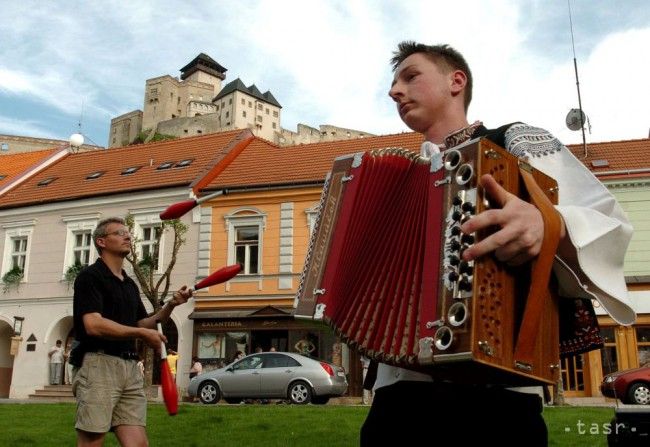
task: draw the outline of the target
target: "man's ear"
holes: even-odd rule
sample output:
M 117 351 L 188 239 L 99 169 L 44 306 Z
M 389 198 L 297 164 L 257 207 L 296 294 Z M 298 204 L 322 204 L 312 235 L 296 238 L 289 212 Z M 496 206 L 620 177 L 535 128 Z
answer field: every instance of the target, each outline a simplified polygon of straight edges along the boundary
M 100 237 L 95 240 L 98 246 L 102 247 L 100 248 L 105 248 L 106 246 L 105 239 L 101 237 Z
M 451 86 L 451 90 L 452 94 L 456 95 L 459 93 L 463 92 L 467 84 L 467 77 L 465 73 L 461 70 L 455 70 L 450 73 Z

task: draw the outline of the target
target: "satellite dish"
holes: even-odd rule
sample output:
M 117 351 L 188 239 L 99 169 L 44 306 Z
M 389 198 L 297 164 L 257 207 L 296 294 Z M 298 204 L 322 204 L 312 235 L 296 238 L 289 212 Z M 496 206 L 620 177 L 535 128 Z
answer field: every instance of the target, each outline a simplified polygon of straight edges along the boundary
M 571 130 L 576 131 L 581 129 L 587 122 L 587 118 L 583 111 L 579 109 L 571 109 L 568 113 L 566 117 L 566 126 Z
M 69 142 L 70 142 L 70 146 L 76 149 L 83 145 L 84 141 L 84 136 L 78 133 L 74 133 L 76 134 L 71 135 Z

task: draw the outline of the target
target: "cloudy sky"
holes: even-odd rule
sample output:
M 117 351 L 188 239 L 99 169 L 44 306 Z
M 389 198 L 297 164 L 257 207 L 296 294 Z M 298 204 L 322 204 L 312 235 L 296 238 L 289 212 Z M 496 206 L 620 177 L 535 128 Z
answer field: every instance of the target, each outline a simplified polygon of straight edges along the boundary
M 647 138 L 650 126 L 650 8 L 646 0 L 460 0 L 445 2 L 434 0 L 299 0 L 127 1 L 48 1 L 3 1 L 0 29 L 0 133 L 65 139 L 77 129 L 81 117 L 82 131 L 93 143 L 107 146 L 110 118 L 143 107 L 144 80 L 166 74 L 173 75 L 202 51 L 228 69 L 226 83 L 239 77 L 247 85 L 256 84 L 261 91 L 270 90 L 282 106 L 282 127 L 295 131 L 298 122 L 313 126 L 329 124 L 381 134 L 406 131 L 386 93 L 393 77 L 388 61 L 398 42 L 409 39 L 429 43 L 448 43 L 464 53 L 475 75 L 475 95 L 469 113 L 470 120 L 481 119 L 489 128 L 513 121 L 523 121 L 549 129 L 566 143 L 581 143 L 582 133 L 568 130 L 565 125 L 566 112 L 578 106 L 569 18 L 569 1 L 571 9 L 582 104 L 592 126 L 586 142 Z

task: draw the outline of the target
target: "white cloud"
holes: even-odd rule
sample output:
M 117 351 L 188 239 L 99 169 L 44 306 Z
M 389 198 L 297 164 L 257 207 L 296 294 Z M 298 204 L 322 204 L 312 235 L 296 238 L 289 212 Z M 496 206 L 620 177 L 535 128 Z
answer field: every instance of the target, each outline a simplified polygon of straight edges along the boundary
M 23 136 L 30 136 L 44 138 L 58 139 L 59 137 L 45 128 L 41 122 L 31 121 L 17 120 L 10 117 L 0 115 L 0 134 L 16 135 Z

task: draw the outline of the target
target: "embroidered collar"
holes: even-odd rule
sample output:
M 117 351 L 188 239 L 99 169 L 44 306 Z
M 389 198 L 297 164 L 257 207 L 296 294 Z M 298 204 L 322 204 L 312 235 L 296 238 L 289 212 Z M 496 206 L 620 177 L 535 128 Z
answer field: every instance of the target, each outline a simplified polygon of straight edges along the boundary
M 451 132 L 444 140 L 444 148 L 450 148 L 458 145 L 470 139 L 477 129 L 482 126 L 482 122 L 477 120 L 472 124 L 468 126 L 458 130 Z

